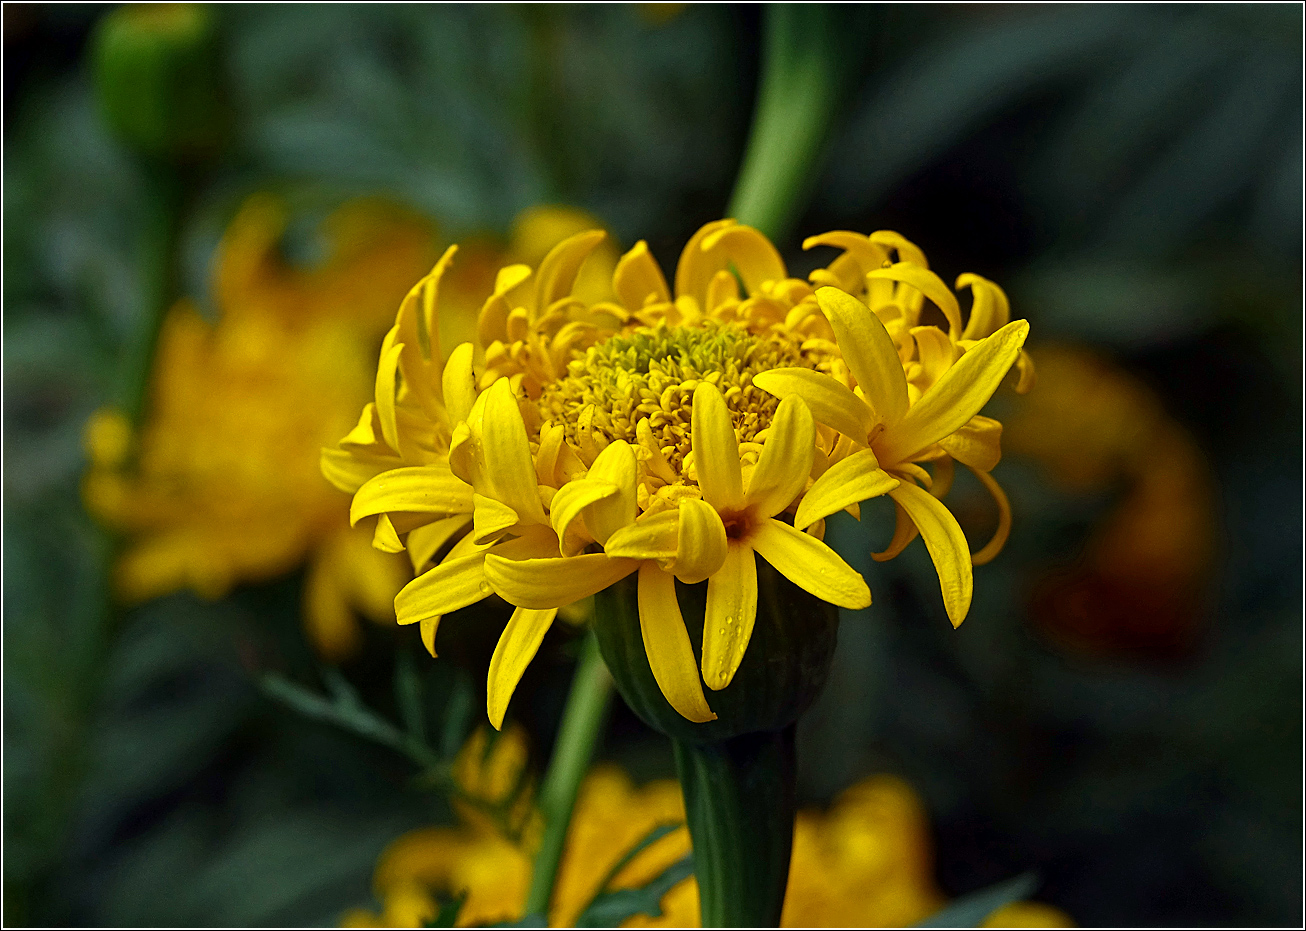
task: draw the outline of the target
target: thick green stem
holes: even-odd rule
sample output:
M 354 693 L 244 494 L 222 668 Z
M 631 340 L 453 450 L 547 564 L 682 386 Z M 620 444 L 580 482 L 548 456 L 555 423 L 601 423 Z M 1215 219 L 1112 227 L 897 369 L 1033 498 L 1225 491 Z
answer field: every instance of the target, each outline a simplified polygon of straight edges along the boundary
M 823 4 L 776 4 L 766 7 L 761 79 L 751 131 L 727 215 L 762 231 L 774 240 L 785 236 L 815 179 L 816 169 L 837 104 L 840 67 L 837 45 L 836 13 Z
M 682 787 L 691 837 L 703 927 L 778 927 L 787 886 L 795 813 L 795 724 L 781 730 L 750 734 L 711 744 L 694 744 L 673 739 L 677 768 Z
M 526 915 L 547 915 L 555 880 L 580 782 L 588 768 L 608 711 L 612 689 L 612 680 L 600 654 L 595 636 L 591 633 L 585 637 L 555 746 L 538 798 L 538 806 L 545 822 L 543 838 L 535 859 L 531 884 L 525 908 Z

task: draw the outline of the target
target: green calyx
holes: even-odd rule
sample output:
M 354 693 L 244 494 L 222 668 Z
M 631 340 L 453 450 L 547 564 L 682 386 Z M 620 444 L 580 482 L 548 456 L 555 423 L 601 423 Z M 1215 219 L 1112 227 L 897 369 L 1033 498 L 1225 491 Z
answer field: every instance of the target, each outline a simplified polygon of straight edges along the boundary
M 644 649 L 639 620 L 636 577 L 632 575 L 597 595 L 594 629 L 604 658 L 625 701 L 642 720 L 658 731 L 687 744 L 710 744 L 747 734 L 782 730 L 795 722 L 824 687 L 837 639 L 838 609 L 797 587 L 757 556 L 758 603 L 755 625 L 742 661 L 729 687 L 705 694 L 718 720 L 700 724 L 688 721 L 670 706 L 654 679 Z M 676 582 L 678 601 L 697 660 L 700 664 L 708 583 L 689 585 Z

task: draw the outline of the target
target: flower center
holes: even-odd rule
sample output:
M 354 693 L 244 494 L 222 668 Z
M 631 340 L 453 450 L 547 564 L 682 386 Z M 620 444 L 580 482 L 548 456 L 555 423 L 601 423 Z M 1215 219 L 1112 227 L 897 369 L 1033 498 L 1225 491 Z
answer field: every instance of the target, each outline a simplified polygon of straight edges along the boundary
M 751 383 L 756 372 L 792 366 L 815 367 L 802 355 L 798 338 L 778 334 L 756 335 L 741 327 L 709 321 L 699 326 L 649 328 L 612 337 L 587 349 L 584 356 L 569 363 L 567 376 L 545 387 L 538 403 L 542 419 L 564 424 L 568 440 L 576 444 L 582 420 L 609 440 L 625 440 L 637 445 L 638 422 L 646 419 L 655 441 L 671 468 L 681 474 L 684 457 L 691 451 L 692 394 L 701 381 L 713 383 L 724 395 L 740 443 L 750 442 L 770 425 L 779 400 Z

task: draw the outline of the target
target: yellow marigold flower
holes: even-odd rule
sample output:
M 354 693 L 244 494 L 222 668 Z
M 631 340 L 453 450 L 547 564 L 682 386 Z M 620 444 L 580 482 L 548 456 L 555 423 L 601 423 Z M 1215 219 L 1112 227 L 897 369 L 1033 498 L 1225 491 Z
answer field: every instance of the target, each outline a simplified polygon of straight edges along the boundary
M 349 651 L 357 637 L 354 609 L 381 621 L 391 615 L 391 598 L 405 580 L 403 565 L 376 552 L 342 520 L 340 494 L 321 481 L 316 468 L 317 448 L 349 423 L 371 381 L 369 358 L 396 294 L 429 259 L 433 237 L 427 224 L 376 203 L 347 205 L 327 220 L 324 229 L 330 255 L 320 267 L 304 270 L 287 265 L 277 250 L 287 220 L 283 206 L 268 196 L 252 197 L 235 217 L 218 250 L 213 285 L 219 318 L 211 324 L 191 302 L 178 302 L 163 322 L 152 373 L 149 415 L 135 436 L 123 415 L 104 411 L 89 422 L 85 433 L 92 466 L 84 480 L 84 497 L 90 512 L 126 535 L 126 547 L 114 571 L 120 597 L 135 602 L 187 587 L 206 597 L 219 597 L 237 582 L 272 578 L 307 560 L 311 561 L 304 597 L 306 625 L 321 653 L 335 658 Z
M 787 927 L 898 927 L 914 925 L 947 904 L 934 882 L 929 823 L 922 802 L 907 783 L 893 776 L 875 776 L 847 789 L 827 811 L 803 810 L 798 814 L 782 924 Z M 440 902 L 467 895 L 456 924 L 463 926 L 518 920 L 522 916 L 531 870 L 530 841 L 515 844 L 483 822 L 414 831 L 396 840 L 379 859 L 373 883 L 381 913 L 356 908 L 342 917 L 342 925 L 417 927 L 435 918 Z M 573 926 L 619 859 L 658 826 L 683 822 L 685 813 L 679 784 L 663 779 L 637 788 L 620 768 L 602 764 L 590 771 L 580 789 L 548 916 L 551 927 Z M 682 828 L 662 837 L 632 859 L 613 878 L 612 889 L 640 888 L 690 852 L 688 832 Z M 626 927 L 697 927 L 700 922 L 697 883 L 691 876 L 663 895 L 660 916 L 636 915 L 622 923 Z M 1034 903 L 1015 903 L 992 914 L 988 926 L 1071 926 L 1068 917 L 1054 908 Z M 509 729 L 499 743 L 510 743 L 509 756 L 524 746 L 520 730 Z
M 1005 496 L 988 474 L 998 460 L 1001 425 L 978 414 L 1013 364 L 1027 384 L 1033 372 L 1021 354 L 1028 324 L 1012 321 L 1000 288 L 975 275 L 958 279 L 976 295 L 964 327 L 957 297 L 926 267 L 920 250 L 897 234 L 830 233 L 806 244 L 839 246 L 846 252 L 806 282 L 790 278 L 776 249 L 759 231 L 725 219 L 700 228 L 683 251 L 671 290 L 643 241 L 622 256 L 612 275 L 612 300 L 583 302 L 573 283 L 603 234 L 583 231 L 556 246 L 539 265 L 501 268 L 477 323 L 485 364 L 477 373 L 478 346 L 462 344 L 444 361 L 429 339 L 438 330 L 440 281 L 451 265 L 452 249 L 403 304 L 378 366 L 376 402 L 323 466 L 357 489 L 350 517 L 381 515 L 377 544 L 395 550 L 406 540 L 416 570 L 471 526 L 437 565 L 407 585 L 395 601 L 400 623 L 419 622 L 430 650 L 440 616 L 496 593 L 516 607 L 490 665 L 487 711 L 497 727 L 514 688 L 559 609 L 637 572 L 640 626 L 651 671 L 668 702 L 690 722 L 714 720 L 701 687 L 726 688 L 740 666 L 756 620 L 758 591 L 756 554 L 798 588 L 829 604 L 856 609 L 871 604 L 866 582 L 821 540 L 826 516 L 887 492 L 899 507 L 899 523 L 887 559 L 920 533 L 938 569 L 949 617 L 959 625 L 970 605 L 972 566 L 996 555 L 1010 526 Z M 972 468 L 998 500 L 999 533 L 973 557 L 955 519 L 938 499 L 946 492 L 954 458 Z M 679 609 L 674 581 L 707 584 L 701 676 Z M 927 298 L 941 309 L 950 329 L 919 325 Z

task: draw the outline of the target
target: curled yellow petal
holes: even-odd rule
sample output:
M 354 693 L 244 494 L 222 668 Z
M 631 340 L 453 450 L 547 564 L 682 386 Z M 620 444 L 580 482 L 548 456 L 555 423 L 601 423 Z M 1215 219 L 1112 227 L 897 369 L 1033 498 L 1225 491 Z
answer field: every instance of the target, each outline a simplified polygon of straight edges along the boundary
M 696 388 L 693 397 L 691 424 L 691 441 L 699 484 L 705 500 L 718 510 L 738 510 L 743 506 L 742 477 L 738 445 L 730 414 L 720 390 L 710 383 L 702 382 Z
M 816 299 L 834 331 L 845 362 L 861 388 L 866 401 L 883 423 L 891 425 L 901 420 L 908 407 L 907 383 L 896 346 L 880 318 L 858 299 L 838 289 L 828 287 L 817 289 Z
M 806 403 L 797 395 L 790 395 L 782 400 L 775 413 L 762 453 L 752 474 L 745 500 L 746 505 L 755 509 L 762 517 L 771 517 L 787 508 L 804 488 L 811 472 L 815 449 L 815 423 Z
M 753 383 L 763 390 L 782 399 L 791 395 L 797 395 L 803 399 L 815 420 L 832 428 L 860 443 L 864 443 L 875 422 L 871 409 L 847 387 L 830 375 L 803 368 L 781 368 L 760 372 L 754 376 Z
M 505 532 L 519 523 L 520 518 L 516 511 L 495 499 L 473 494 L 473 540 L 478 544 L 489 543 L 502 536 Z
M 668 510 L 647 516 L 614 532 L 604 544 L 605 553 L 610 557 L 643 560 L 669 561 L 676 558 L 679 533 L 680 516 L 678 510 Z
M 399 359 L 404 347 L 402 342 L 384 347 L 379 361 L 375 385 L 375 396 L 376 408 L 385 441 L 394 450 L 402 454 L 397 427 L 396 400 Z
M 948 508 L 926 491 L 910 483 L 902 483 L 890 493 L 891 497 L 902 506 L 917 528 L 924 541 L 939 578 L 945 609 L 954 627 L 959 626 L 968 613 L 973 591 L 972 563 L 969 548 L 962 530 Z
M 452 474 L 448 466 L 440 463 L 426 466 L 415 466 L 393 469 L 371 478 L 361 486 L 355 495 L 350 508 L 350 520 L 353 525 L 365 517 L 386 512 L 407 512 L 445 516 L 471 512 L 473 492 L 471 487 Z
M 476 399 L 475 382 L 473 367 L 474 348 L 470 341 L 457 346 L 452 352 L 442 374 L 442 386 L 444 401 L 451 423 L 455 424 L 466 420 Z
M 677 578 L 688 584 L 694 584 L 708 578 L 720 568 L 725 560 L 728 543 L 724 525 L 718 512 L 704 500 L 687 498 L 681 501 L 677 515 L 677 541 L 675 558 L 671 568 Z
M 1013 364 L 1030 328 L 1025 320 L 1016 320 L 973 346 L 935 382 L 908 411 L 903 420 L 885 431 L 876 444 L 882 462 L 888 466 L 910 460 L 912 456 L 957 430 L 983 408 Z
M 637 495 L 637 461 L 634 449 L 626 440 L 618 440 L 611 443 L 598 454 L 589 470 L 588 479 L 610 484 L 615 490 L 615 494 L 596 500 L 585 512 L 586 524 L 595 540 L 601 544 L 616 530 L 633 522 L 638 512 Z
M 660 569 L 651 561 L 640 566 L 638 582 L 638 603 L 642 640 L 652 673 L 668 703 L 682 716 L 695 723 L 702 723 L 716 719 L 705 699 L 693 650 L 676 597 L 674 578 Z
M 973 566 L 983 565 L 989 562 L 1001 552 L 1010 534 L 1012 519 L 1010 504 L 1005 492 L 987 471 L 975 470 L 975 474 L 993 497 L 998 507 L 998 525 L 993 537 L 982 549 L 972 555 L 971 561 Z
M 720 569 L 709 578 L 703 633 L 702 666 L 703 678 L 710 689 L 719 690 L 729 685 L 741 662 L 755 624 L 757 603 L 756 565 L 752 548 L 746 544 L 733 542 L 728 545 L 726 556 Z
M 555 246 L 541 262 L 536 281 L 536 311 L 541 314 L 554 302 L 570 294 L 581 266 L 597 245 L 605 239 L 607 234 L 601 230 L 589 230 L 572 236 Z
M 889 544 L 884 551 L 871 553 L 872 559 L 878 562 L 888 561 L 900 554 L 905 547 L 915 540 L 919 533 L 915 525 L 901 505 L 895 502 L 895 527 L 893 536 Z
M 879 468 L 874 451 L 863 449 L 838 462 L 821 475 L 806 492 L 796 514 L 794 525 L 799 531 L 822 519 L 860 502 L 887 493 L 898 485 L 898 480 Z
M 750 541 L 757 552 L 770 565 L 796 585 L 828 603 L 851 609 L 860 609 L 871 605 L 871 593 L 863 577 L 853 569 L 833 550 L 815 537 L 776 520 L 769 520 L 755 531 Z
M 414 572 L 420 573 L 427 562 L 431 560 L 447 542 L 467 526 L 466 515 L 458 515 L 439 520 L 410 531 L 407 541 L 407 549 Z
M 962 339 L 977 340 L 988 336 L 1009 322 L 1010 318 L 1010 307 L 1008 298 L 1002 288 L 992 281 L 972 273 L 966 273 L 959 276 L 956 282 L 957 291 L 967 287 L 971 288 L 973 301 L 969 317 L 962 335 Z
M 344 449 L 330 447 L 321 449 L 319 464 L 322 475 L 334 486 L 345 493 L 353 494 L 365 483 L 379 473 L 393 469 L 401 465 L 403 460 L 393 456 L 376 456 L 363 453 L 357 453 Z
M 561 552 L 568 556 L 577 554 L 589 542 L 580 531 L 572 532 L 572 526 L 584 513 L 586 509 L 605 499 L 617 496 L 619 489 L 611 483 L 588 479 L 578 479 L 567 483 L 554 496 L 550 510 L 552 525 L 560 541 Z
M 888 254 L 886 247 L 872 241 L 865 235 L 848 231 L 833 231 L 807 238 L 801 245 L 805 251 L 821 245 L 843 249 L 860 267 L 862 274 L 881 268 L 887 260 Z
M 489 719 L 496 730 L 501 728 L 508 704 L 523 673 L 535 655 L 557 612 L 556 608 L 541 610 L 517 608 L 513 613 L 498 642 L 490 662 L 487 680 L 487 711 Z
M 954 458 L 977 472 L 990 472 L 1001 460 L 1000 443 L 1003 425 L 998 421 L 981 415 L 976 415 L 954 433 L 940 440 L 938 444 Z
M 955 295 L 938 275 L 922 266 L 910 261 L 900 261 L 887 268 L 877 270 L 869 273 L 867 277 L 871 279 L 883 279 L 907 284 L 921 293 L 939 307 L 948 321 L 952 339 L 960 339 L 962 331 L 960 307 Z
M 732 267 L 743 281 L 750 295 L 758 293 L 765 282 L 779 282 L 788 277 L 782 257 L 767 237 L 758 230 L 749 226 L 736 224 L 716 230 L 703 239 L 702 250 L 711 263 L 719 263 L 718 269 L 726 269 Z
M 629 310 L 638 310 L 652 302 L 660 303 L 670 301 L 671 295 L 661 269 L 651 254 L 645 241 L 641 240 L 619 259 L 613 275 L 613 288 L 620 302 Z
M 381 514 L 378 519 L 373 538 L 372 546 L 383 553 L 396 554 L 404 551 L 404 544 L 387 514 Z
M 511 604 L 529 608 L 557 608 L 596 594 L 637 569 L 638 561 L 627 559 L 614 559 L 602 553 L 556 558 L 508 559 L 491 552 L 485 559 L 485 576 L 493 590 Z

